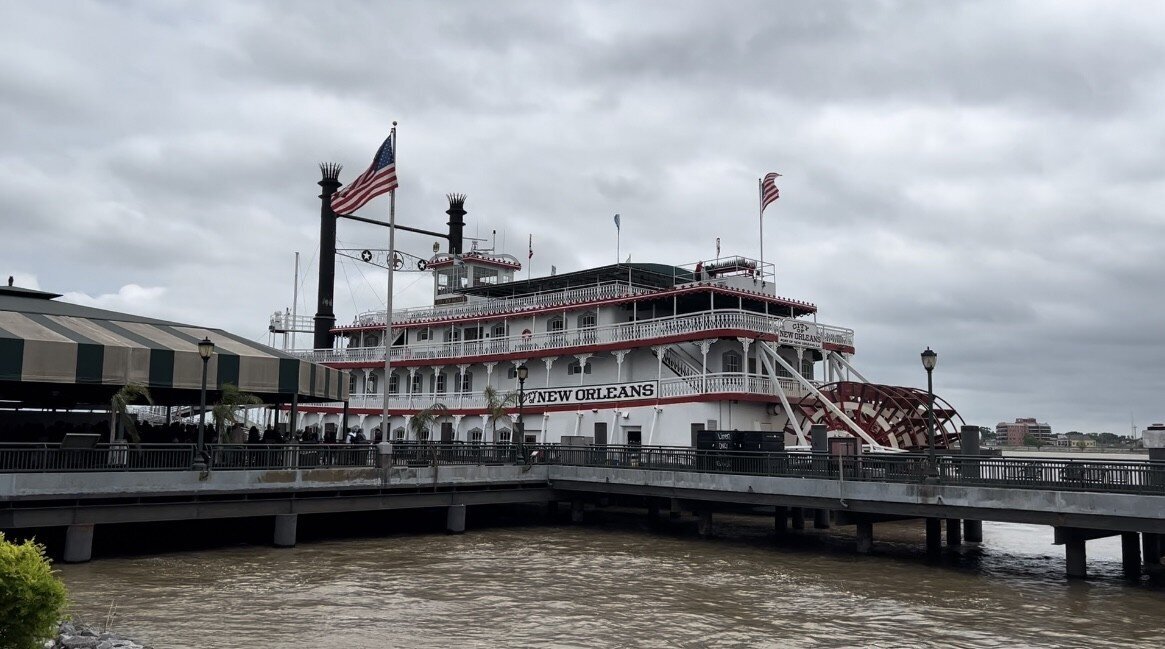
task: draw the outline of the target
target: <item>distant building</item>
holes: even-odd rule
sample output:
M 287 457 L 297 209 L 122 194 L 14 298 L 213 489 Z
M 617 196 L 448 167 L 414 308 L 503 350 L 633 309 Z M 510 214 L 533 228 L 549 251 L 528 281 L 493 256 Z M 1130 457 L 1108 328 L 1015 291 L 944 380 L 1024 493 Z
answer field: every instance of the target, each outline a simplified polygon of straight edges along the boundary
M 1014 423 L 1001 422 L 996 425 L 996 436 L 999 443 L 1016 446 L 1024 445 L 1024 439 L 1029 435 L 1033 436 L 1042 444 L 1055 445 L 1056 439 L 1049 424 L 1037 422 L 1036 418 L 1017 418 Z

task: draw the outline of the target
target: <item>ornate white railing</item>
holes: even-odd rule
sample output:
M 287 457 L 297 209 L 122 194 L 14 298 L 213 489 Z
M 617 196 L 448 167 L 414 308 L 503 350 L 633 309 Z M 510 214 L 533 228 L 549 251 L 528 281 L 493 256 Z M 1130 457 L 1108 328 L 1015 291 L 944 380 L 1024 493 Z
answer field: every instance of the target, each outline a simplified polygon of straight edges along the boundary
M 708 394 L 749 394 L 775 396 L 776 392 L 771 379 L 766 377 L 739 373 L 709 373 L 704 376 L 663 379 L 659 381 L 659 398 L 670 398 Z M 451 409 L 482 409 L 487 404 L 482 392 L 458 393 L 439 393 L 423 392 L 412 395 L 389 395 L 389 408 L 395 410 L 421 409 L 436 403 L 440 403 Z M 379 409 L 383 407 L 383 394 L 352 394 L 349 403 L 350 408 L 364 408 Z M 779 384 L 788 396 L 795 398 L 807 395 L 807 391 L 794 379 L 779 378 Z
M 641 341 L 713 330 L 736 329 L 762 334 L 779 334 L 783 318 L 750 312 L 722 310 L 565 331 L 543 332 L 473 341 L 445 342 L 392 347 L 392 361 L 418 360 L 433 361 L 487 355 L 519 355 L 578 346 Z M 315 362 L 384 362 L 384 347 L 350 348 L 341 350 L 318 350 L 295 352 L 303 358 Z M 511 323 L 512 328 L 517 328 L 517 323 Z
M 624 282 L 609 282 L 600 284 L 562 291 L 551 291 L 510 298 L 494 299 L 464 304 L 393 310 L 393 323 L 404 323 L 437 319 L 486 316 L 493 314 L 505 314 L 629 296 L 654 292 L 660 289 L 640 286 Z M 378 310 L 359 314 L 354 323 L 358 326 L 384 326 L 386 310 Z

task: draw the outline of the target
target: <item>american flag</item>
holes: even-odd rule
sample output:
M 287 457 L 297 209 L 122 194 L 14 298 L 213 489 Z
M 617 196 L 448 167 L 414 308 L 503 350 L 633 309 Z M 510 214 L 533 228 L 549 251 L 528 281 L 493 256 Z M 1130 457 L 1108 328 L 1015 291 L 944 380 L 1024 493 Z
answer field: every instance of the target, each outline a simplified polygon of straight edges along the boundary
M 782 175 L 778 173 L 770 172 L 765 176 L 761 185 L 761 212 L 763 213 L 764 209 L 779 198 L 779 191 L 775 184 L 776 179 Z
M 333 211 L 339 214 L 348 214 L 360 208 L 377 196 L 396 189 L 398 185 L 395 165 L 394 138 L 391 133 L 378 150 L 370 167 L 352 182 L 332 196 L 331 203 Z

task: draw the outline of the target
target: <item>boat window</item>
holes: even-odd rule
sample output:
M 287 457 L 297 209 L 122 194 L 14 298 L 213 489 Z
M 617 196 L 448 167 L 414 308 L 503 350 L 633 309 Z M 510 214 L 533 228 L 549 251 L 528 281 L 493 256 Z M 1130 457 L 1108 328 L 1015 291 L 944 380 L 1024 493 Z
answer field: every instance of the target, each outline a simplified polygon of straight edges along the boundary
M 490 268 L 476 267 L 474 270 L 474 286 L 483 284 L 490 285 L 499 284 L 499 273 L 498 269 Z
M 460 377 L 460 383 L 459 392 L 464 393 L 472 392 L 473 376 L 473 372 L 465 371 Z
M 403 427 L 398 427 L 393 430 L 393 435 L 396 440 L 404 440 L 406 432 Z
M 410 392 L 412 394 L 418 394 L 422 392 L 423 386 L 423 375 L 417 373 L 412 376 Z
M 461 330 L 457 328 L 450 328 L 447 332 L 447 340 L 451 342 L 457 342 L 461 340 Z
M 440 293 L 448 293 L 453 285 L 453 269 L 443 269 L 436 272 L 437 292 Z
M 584 367 L 580 362 L 576 361 L 568 365 L 568 375 L 585 374 L 592 374 L 592 365 L 588 362 Z
M 562 331 L 564 328 L 564 319 L 561 315 L 551 318 L 547 323 L 547 331 L 552 332 Z
M 375 335 L 366 335 L 364 341 L 365 339 L 365 347 L 375 347 L 379 345 L 379 337 Z
M 510 429 L 506 428 L 496 430 L 496 439 L 497 443 L 505 444 L 510 443 L 511 438 L 512 434 Z
M 579 328 L 592 328 L 596 326 L 597 314 L 593 311 L 587 311 L 578 316 L 577 323 Z
M 491 332 L 491 336 L 494 338 L 507 337 L 507 328 L 505 324 L 497 324 L 493 326 Z
M 390 375 L 388 387 L 389 394 L 395 394 L 399 393 L 400 385 L 400 374 L 394 372 Z
M 508 370 L 507 374 L 508 378 L 512 379 L 516 379 L 517 375 L 516 366 L 511 366 Z
M 808 379 L 813 379 L 814 373 L 814 362 L 810 359 L 804 358 L 801 363 L 801 372 L 802 376 Z
M 366 386 L 366 393 L 375 393 L 377 390 L 378 379 L 377 375 L 373 374 L 369 374 L 366 379 L 365 388 Z
M 446 394 L 447 374 L 443 372 L 438 374 L 434 376 L 435 382 L 435 390 L 436 394 Z
M 430 339 L 431 335 L 430 328 L 424 328 L 416 329 L 415 340 L 420 341 L 425 341 Z
M 428 442 L 430 434 L 428 429 L 424 429 L 417 432 L 417 441 L 422 442 Z
M 483 439 L 483 433 L 482 429 L 474 427 L 468 431 L 468 437 L 470 442 L 480 444 Z
M 349 392 L 352 393 L 357 393 L 357 373 L 350 373 L 350 377 Z
M 465 340 L 469 341 L 481 339 L 483 336 L 483 329 L 481 325 L 466 327 L 463 332 L 463 336 Z
M 739 373 L 743 371 L 742 356 L 738 352 L 732 351 L 723 353 L 722 358 L 722 371 L 728 373 Z

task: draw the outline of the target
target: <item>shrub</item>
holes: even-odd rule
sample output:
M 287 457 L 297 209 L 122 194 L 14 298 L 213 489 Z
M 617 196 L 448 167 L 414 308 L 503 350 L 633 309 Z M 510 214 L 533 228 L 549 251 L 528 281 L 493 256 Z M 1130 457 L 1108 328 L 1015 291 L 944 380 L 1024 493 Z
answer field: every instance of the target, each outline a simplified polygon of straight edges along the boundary
M 54 635 L 57 622 L 61 619 L 67 600 L 65 586 L 57 577 L 44 553 L 44 547 L 30 540 L 20 544 L 9 542 L 0 532 L 0 649 L 31 649 L 40 646 L 44 640 Z

